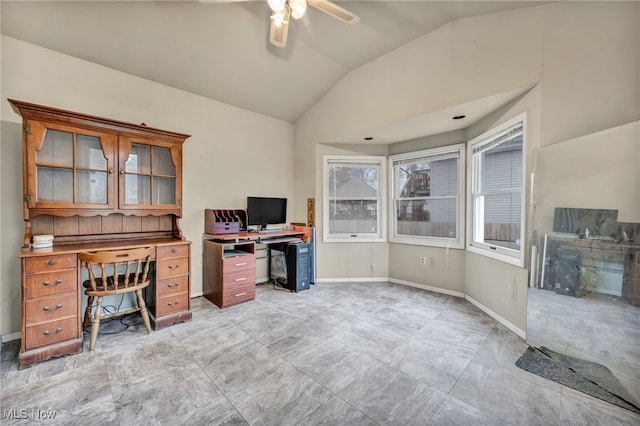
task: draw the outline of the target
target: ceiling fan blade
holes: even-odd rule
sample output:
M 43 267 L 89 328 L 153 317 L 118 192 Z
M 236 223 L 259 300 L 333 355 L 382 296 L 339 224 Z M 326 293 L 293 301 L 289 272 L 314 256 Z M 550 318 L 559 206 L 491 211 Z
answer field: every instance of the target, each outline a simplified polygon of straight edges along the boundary
M 270 43 L 278 47 L 282 48 L 286 47 L 290 16 L 289 8 L 285 8 L 285 18 L 282 23 L 278 28 L 276 25 L 274 19 L 271 19 L 270 34 Z
M 337 5 L 327 0 L 308 0 L 307 3 L 311 6 L 338 19 L 342 21 L 350 24 L 354 24 L 360 21 L 360 17 Z

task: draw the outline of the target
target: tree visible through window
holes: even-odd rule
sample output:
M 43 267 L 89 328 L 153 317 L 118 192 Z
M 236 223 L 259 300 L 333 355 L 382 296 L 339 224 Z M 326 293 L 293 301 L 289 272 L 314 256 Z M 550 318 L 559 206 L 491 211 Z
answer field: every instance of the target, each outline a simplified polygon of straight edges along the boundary
M 361 237 L 378 239 L 382 238 L 381 220 L 382 194 L 379 183 L 384 182 L 382 158 L 376 157 L 334 157 L 326 156 L 325 161 L 325 207 L 324 234 L 327 239 L 351 239 L 357 237 Z
M 390 156 L 390 167 L 393 171 L 391 187 L 393 211 L 391 223 L 391 241 L 430 245 L 456 247 L 462 248 L 462 218 L 463 169 L 459 163 L 464 151 L 464 145 L 455 145 L 446 147 Z

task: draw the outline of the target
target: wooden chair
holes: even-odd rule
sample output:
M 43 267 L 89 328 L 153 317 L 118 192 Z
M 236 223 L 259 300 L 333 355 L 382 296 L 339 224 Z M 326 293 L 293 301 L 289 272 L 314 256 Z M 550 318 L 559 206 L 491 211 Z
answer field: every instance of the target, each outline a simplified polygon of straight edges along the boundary
M 142 294 L 142 289 L 150 284 L 149 272 L 150 260 L 153 248 L 138 248 L 138 249 L 95 252 L 91 253 L 86 252 L 78 253 L 82 268 L 88 271 L 88 278 L 83 284 L 88 299 L 82 329 L 86 331 L 91 322 L 91 337 L 89 349 L 93 350 L 97 337 L 101 319 L 105 319 L 127 315 L 131 313 L 140 311 L 143 321 L 148 333 L 151 331 L 148 313 Z M 135 291 L 138 307 L 124 311 L 102 316 L 102 306 L 103 296 L 116 295 Z M 91 313 L 94 299 L 97 301 L 92 317 Z M 96 277 L 96 271 L 100 271 L 100 275 Z

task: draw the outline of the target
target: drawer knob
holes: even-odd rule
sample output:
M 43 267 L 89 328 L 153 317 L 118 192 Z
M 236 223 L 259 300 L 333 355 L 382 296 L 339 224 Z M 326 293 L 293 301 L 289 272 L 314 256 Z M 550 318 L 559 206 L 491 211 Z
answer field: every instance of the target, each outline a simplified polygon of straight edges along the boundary
M 62 304 L 57 304 L 55 308 L 55 310 L 61 309 L 62 308 Z M 50 311 L 50 310 L 49 306 L 44 306 L 43 309 L 45 311 Z
M 245 262 L 242 263 L 237 263 L 233 266 L 239 267 L 240 266 L 244 266 L 248 264 Z
M 247 294 L 246 292 L 242 292 L 242 293 L 235 294 L 234 298 L 235 297 L 238 297 L 243 296 Z
M 166 286 L 168 286 L 168 288 L 172 288 L 177 287 L 179 286 L 179 282 L 175 282 L 177 283 L 171 284 L 170 283 Z
M 171 269 L 175 269 L 179 268 L 180 264 L 175 264 L 177 265 L 168 265 L 168 268 Z
M 55 265 L 56 263 L 56 261 L 52 259 L 48 261 L 48 264 L 51 265 Z
M 235 282 L 238 282 L 243 281 L 247 279 L 246 277 L 242 277 L 242 278 L 235 279 Z
M 170 306 L 177 306 L 179 304 L 179 300 L 174 301 L 176 302 L 169 302 L 167 303 L 169 307 Z
M 62 327 L 58 327 L 54 333 L 52 333 L 48 330 L 45 330 L 43 333 L 45 336 L 56 335 L 63 331 Z
M 174 247 L 173 249 L 172 247 L 171 252 L 175 254 L 177 251 Z
M 62 280 L 58 279 L 57 279 L 55 283 L 55 285 L 60 285 L 62 282 Z

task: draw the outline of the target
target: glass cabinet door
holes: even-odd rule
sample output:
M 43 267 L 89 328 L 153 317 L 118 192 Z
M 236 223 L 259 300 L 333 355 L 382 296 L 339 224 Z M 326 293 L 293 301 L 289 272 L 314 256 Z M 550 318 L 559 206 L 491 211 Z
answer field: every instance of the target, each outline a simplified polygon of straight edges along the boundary
M 121 174 L 123 178 L 123 187 L 120 198 L 120 208 L 156 208 L 161 209 L 174 208 L 178 205 L 176 190 L 178 176 L 177 169 L 172 156 L 171 148 L 130 141 L 121 142 L 120 152 L 122 157 L 126 158 L 122 167 Z
M 113 178 L 115 135 L 69 128 L 57 125 L 43 125 L 41 132 L 34 132 L 32 157 L 35 168 L 35 176 L 28 178 L 28 182 L 30 207 L 47 208 L 114 208 L 115 191 Z

